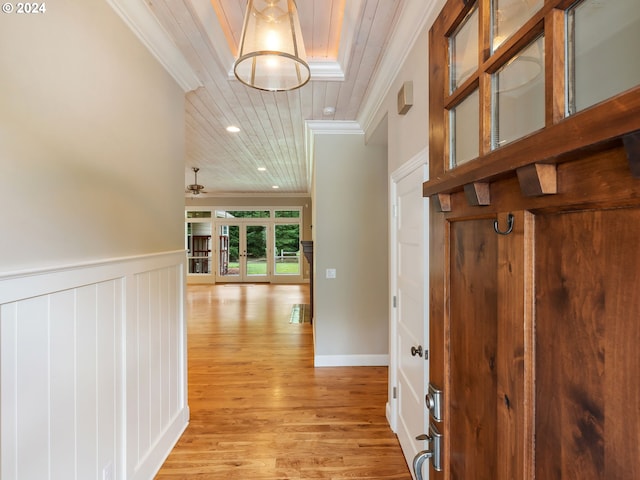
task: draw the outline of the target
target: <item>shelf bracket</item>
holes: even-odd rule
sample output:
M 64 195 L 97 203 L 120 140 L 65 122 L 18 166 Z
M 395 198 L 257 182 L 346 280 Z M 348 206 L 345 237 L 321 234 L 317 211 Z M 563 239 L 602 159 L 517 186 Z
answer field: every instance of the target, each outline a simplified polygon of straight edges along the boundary
M 464 184 L 464 189 L 465 195 L 469 205 L 474 206 L 487 206 L 491 204 L 490 197 L 490 183 L 483 183 L 477 182 L 465 185 Z
M 632 175 L 635 178 L 640 178 L 640 130 L 632 133 L 628 134 L 623 137 L 623 143 L 626 153 Z
M 451 194 L 436 194 L 431 197 L 435 205 L 436 209 L 440 212 L 451 212 L 452 209 L 451 204 Z
M 522 194 L 527 197 L 532 197 L 553 194 L 557 194 L 557 168 L 555 164 L 548 164 L 536 163 L 516 169 L 517 175 Z

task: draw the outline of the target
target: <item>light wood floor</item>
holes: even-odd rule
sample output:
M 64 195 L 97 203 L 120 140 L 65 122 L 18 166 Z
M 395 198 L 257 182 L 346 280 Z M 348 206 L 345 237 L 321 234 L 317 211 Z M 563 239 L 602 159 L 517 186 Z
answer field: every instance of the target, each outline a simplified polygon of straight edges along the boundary
M 189 286 L 187 294 L 188 313 L 189 397 L 191 419 L 189 426 L 156 478 L 161 479 L 185 478 L 263 480 L 288 479 L 391 479 L 412 480 L 396 438 L 385 420 L 387 367 L 365 367 L 313 368 L 312 327 L 308 324 L 290 324 L 289 319 L 293 304 L 309 302 L 308 285 L 217 285 L 213 286 Z

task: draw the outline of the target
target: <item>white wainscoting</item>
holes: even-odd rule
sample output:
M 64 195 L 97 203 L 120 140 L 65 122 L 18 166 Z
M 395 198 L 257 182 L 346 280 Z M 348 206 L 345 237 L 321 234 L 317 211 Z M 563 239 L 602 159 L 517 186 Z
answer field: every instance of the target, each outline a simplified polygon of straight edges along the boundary
M 185 284 L 185 252 L 178 251 L 160 254 L 0 276 L 0 478 L 10 480 L 151 480 L 188 423 L 186 379 L 186 331 L 184 306 Z

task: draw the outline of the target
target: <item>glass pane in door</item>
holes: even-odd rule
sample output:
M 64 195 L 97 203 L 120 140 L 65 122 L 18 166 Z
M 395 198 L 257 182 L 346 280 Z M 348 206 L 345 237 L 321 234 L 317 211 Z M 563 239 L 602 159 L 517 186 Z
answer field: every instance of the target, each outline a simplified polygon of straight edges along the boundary
M 478 10 L 474 9 L 467 17 L 456 32 L 449 38 L 450 72 L 450 92 L 453 92 L 478 69 Z
M 604 3 L 600 0 L 583 0 L 568 12 L 569 64 L 569 113 L 575 113 L 640 84 L 640 55 L 637 50 L 640 43 L 640 0 L 613 0 Z
M 238 277 L 240 274 L 239 262 L 240 240 L 240 225 L 220 225 L 218 234 L 218 272 L 219 276 L 228 277 Z
M 492 23 L 493 27 L 492 42 L 492 52 L 496 51 L 500 45 L 526 23 L 544 4 L 544 0 L 492 0 Z
M 494 149 L 525 136 L 545 126 L 544 42 L 544 37 L 541 36 L 513 58 L 501 69 L 492 76 L 492 148 Z
M 480 122 L 479 91 L 476 90 L 455 107 L 450 110 L 450 167 L 454 168 L 467 162 L 479 156 L 479 126 Z
M 276 224 L 275 227 L 275 275 L 300 275 L 300 224 Z
M 262 276 L 267 275 L 267 227 L 264 225 L 246 225 L 246 276 Z

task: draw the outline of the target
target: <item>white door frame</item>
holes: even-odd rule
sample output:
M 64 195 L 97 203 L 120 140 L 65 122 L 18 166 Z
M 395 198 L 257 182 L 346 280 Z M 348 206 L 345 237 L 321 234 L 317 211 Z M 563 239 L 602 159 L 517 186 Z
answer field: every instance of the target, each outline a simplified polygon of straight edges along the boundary
M 259 275 L 251 276 L 247 275 L 247 260 L 246 253 L 240 254 L 239 263 L 239 275 L 220 276 L 220 261 L 219 242 L 216 243 L 215 250 L 216 258 L 214 259 L 216 276 L 216 281 L 220 283 L 236 283 L 259 282 L 265 283 L 272 282 L 273 260 L 271 252 L 273 251 L 272 226 L 268 219 L 258 218 L 240 218 L 236 219 L 216 219 L 214 228 L 214 232 L 219 232 L 220 225 L 239 226 L 239 248 L 246 247 L 246 228 L 249 226 L 264 226 L 266 230 L 266 249 L 267 270 L 265 275 Z M 216 241 L 218 234 L 216 233 Z
M 397 296 L 399 267 L 397 263 L 398 253 L 398 243 L 397 232 L 398 224 L 397 213 L 398 193 L 397 186 L 402 179 L 419 169 L 423 170 L 423 181 L 428 180 L 428 148 L 425 148 L 391 174 L 390 179 L 389 212 L 390 264 L 390 310 L 389 314 L 390 322 L 389 340 L 390 360 L 388 394 L 388 401 L 386 407 L 386 416 L 392 430 L 397 433 L 398 423 L 398 400 L 394 392 L 398 384 L 399 353 L 397 348 L 398 322 L 398 310 L 395 303 Z M 424 236 L 424 267 L 423 271 L 424 283 L 423 290 L 425 294 L 424 319 L 424 349 L 428 348 L 428 271 L 427 267 L 428 257 L 428 204 L 425 200 L 425 222 L 423 226 Z M 428 362 L 425 362 L 426 375 L 423 385 L 416 386 L 416 391 L 426 392 L 428 387 Z M 427 414 L 425 405 L 425 418 Z M 426 433 L 421 431 L 416 434 Z

